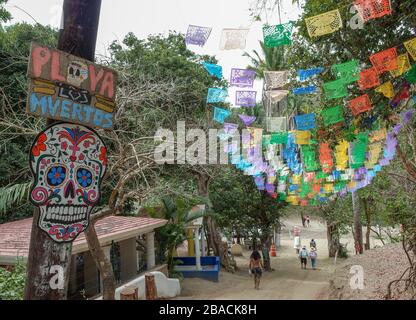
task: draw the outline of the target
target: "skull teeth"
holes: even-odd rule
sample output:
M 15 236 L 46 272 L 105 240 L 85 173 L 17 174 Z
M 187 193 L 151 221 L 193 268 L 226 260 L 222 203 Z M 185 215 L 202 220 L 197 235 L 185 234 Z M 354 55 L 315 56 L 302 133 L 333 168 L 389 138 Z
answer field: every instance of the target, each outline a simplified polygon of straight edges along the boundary
M 56 224 L 61 224 L 68 225 L 81 222 L 87 220 L 88 214 L 88 206 L 73 206 L 55 205 L 51 205 L 46 207 L 46 212 L 44 217 L 44 221 Z

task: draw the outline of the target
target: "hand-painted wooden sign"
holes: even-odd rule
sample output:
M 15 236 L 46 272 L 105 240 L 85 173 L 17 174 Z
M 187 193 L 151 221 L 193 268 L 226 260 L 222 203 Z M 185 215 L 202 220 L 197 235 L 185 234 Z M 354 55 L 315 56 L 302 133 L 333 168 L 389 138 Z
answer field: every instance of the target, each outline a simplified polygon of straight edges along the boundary
M 30 192 L 30 200 L 40 211 L 38 226 L 43 230 L 56 242 L 71 242 L 88 227 L 90 215 L 94 206 L 99 202 L 101 194 L 100 185 L 107 169 L 107 148 L 96 132 L 82 125 L 66 123 L 58 123 L 49 127 L 40 133 L 35 140 L 30 150 L 30 167 L 34 178 L 34 182 Z
M 115 104 L 117 73 L 110 69 L 93 63 L 89 61 L 61 51 L 36 44 L 32 44 L 28 70 L 28 76 L 30 80 L 27 107 L 27 113 L 58 120 L 73 122 L 97 128 L 112 129 Z

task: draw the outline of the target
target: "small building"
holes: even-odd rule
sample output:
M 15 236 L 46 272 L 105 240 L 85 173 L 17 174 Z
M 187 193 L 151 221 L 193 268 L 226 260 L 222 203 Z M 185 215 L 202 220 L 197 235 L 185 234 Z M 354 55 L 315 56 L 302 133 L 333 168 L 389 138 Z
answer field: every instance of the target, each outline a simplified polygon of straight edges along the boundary
M 109 216 L 97 222 L 95 227 L 99 241 L 107 257 L 112 263 L 117 285 L 121 285 L 135 279 L 141 272 L 161 269 L 156 266 L 154 235 L 154 230 L 165 225 L 168 220 L 143 217 Z M 99 295 L 102 290 L 102 283 L 99 272 L 91 255 L 84 234 L 81 234 L 73 243 L 68 293 L 68 299 L 74 299 L 91 298 Z M 32 222 L 32 218 L 0 224 L 0 266 L 13 266 L 20 258 L 25 264 L 28 256 Z

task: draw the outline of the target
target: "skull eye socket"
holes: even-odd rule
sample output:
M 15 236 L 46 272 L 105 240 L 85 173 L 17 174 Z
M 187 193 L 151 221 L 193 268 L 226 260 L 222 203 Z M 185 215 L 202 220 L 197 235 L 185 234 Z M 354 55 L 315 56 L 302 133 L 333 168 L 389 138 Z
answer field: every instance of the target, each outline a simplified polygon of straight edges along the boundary
M 78 68 L 75 73 L 75 76 L 79 77 L 80 75 L 80 71 Z
M 74 74 L 74 70 L 73 67 L 70 67 L 69 70 L 69 74 L 72 75 Z
M 65 167 L 63 166 L 54 166 L 50 168 L 47 175 L 47 183 L 51 186 L 55 187 L 61 185 L 65 180 L 67 171 Z
M 84 168 L 81 168 L 77 170 L 77 180 L 78 184 L 84 188 L 88 188 L 92 183 L 92 174 L 88 169 Z

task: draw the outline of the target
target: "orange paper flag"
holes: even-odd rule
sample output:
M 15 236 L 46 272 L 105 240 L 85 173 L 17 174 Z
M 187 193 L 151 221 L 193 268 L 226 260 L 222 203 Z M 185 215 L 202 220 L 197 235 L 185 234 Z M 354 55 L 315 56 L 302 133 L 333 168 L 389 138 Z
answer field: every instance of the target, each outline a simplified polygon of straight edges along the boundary
M 377 70 L 379 74 L 383 73 L 387 71 L 393 71 L 397 69 L 398 68 L 397 57 L 397 52 L 396 48 L 391 48 L 375 54 L 374 54 L 370 56 L 370 60 L 373 65 Z
M 368 95 L 366 94 L 363 95 L 352 100 L 348 102 L 349 109 L 350 108 L 351 108 L 353 115 L 356 116 L 367 111 L 371 110 L 372 106 L 371 101 Z

